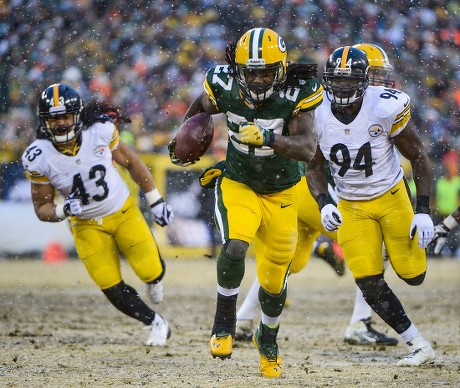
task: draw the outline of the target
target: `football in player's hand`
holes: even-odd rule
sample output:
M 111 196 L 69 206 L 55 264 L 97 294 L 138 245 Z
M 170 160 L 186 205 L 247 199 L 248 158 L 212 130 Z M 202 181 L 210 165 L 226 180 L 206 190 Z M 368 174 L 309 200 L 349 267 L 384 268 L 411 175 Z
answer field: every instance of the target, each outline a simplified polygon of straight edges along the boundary
M 191 117 L 181 124 L 175 138 L 175 156 L 184 163 L 195 162 L 207 151 L 212 142 L 214 131 L 214 126 L 210 115 L 202 112 Z

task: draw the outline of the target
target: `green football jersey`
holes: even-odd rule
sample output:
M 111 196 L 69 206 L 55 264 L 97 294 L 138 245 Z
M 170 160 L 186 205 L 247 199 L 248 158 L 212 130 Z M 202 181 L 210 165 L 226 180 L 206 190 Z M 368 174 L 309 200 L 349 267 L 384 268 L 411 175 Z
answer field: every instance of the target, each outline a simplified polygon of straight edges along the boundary
M 270 147 L 249 145 L 241 143 L 239 129 L 240 125 L 249 122 L 253 122 L 266 129 L 280 135 L 288 136 L 288 120 L 301 111 L 306 111 L 314 109 L 321 104 L 323 96 L 323 87 L 316 78 L 311 78 L 301 86 L 287 89 L 276 93 L 259 106 L 249 106 L 243 99 L 236 80 L 229 75 L 229 65 L 221 65 L 210 69 L 207 73 L 203 88 L 218 111 L 226 115 L 228 132 L 228 140 L 225 176 L 245 184 L 258 193 L 265 194 L 279 192 L 295 185 L 300 179 L 297 161 L 277 153 Z

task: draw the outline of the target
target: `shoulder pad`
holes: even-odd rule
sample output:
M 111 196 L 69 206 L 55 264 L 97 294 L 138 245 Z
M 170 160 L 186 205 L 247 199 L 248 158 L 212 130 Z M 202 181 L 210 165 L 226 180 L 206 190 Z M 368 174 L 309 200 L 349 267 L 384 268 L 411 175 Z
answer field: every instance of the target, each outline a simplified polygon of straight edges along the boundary
M 31 174 L 40 175 L 42 169 L 41 167 L 44 160 L 46 160 L 46 156 L 45 153 L 47 148 L 46 145 L 47 140 L 36 140 L 26 148 L 21 158 L 23 169 Z
M 103 122 L 96 122 L 88 128 L 91 134 L 97 138 L 100 141 L 111 146 L 112 150 L 115 143 L 114 141 L 115 139 L 117 144 L 119 139 L 118 134 L 118 130 L 117 126 L 113 123 L 114 122 L 110 120 Z
M 215 107 L 219 109 L 218 106 L 218 100 L 223 93 L 231 92 L 234 82 L 234 78 L 231 74 L 231 69 L 229 65 L 217 65 L 207 71 L 203 85 L 203 89 L 212 102 Z
M 381 87 L 375 87 L 369 86 L 368 91 L 373 95 L 374 101 L 374 112 L 377 117 L 384 119 L 398 114 L 407 108 L 410 104 L 410 97 L 405 93 L 401 91 L 396 89 L 392 89 Z
M 215 75 L 217 75 L 221 78 L 226 79 L 232 76 L 231 71 L 231 69 L 229 65 L 217 65 L 207 70 L 206 75 L 206 79 L 211 78 Z
M 322 103 L 323 99 L 323 86 L 315 77 L 311 77 L 309 80 L 305 81 L 306 83 L 300 87 L 301 93 L 300 97 L 297 101 L 297 104 L 293 114 L 297 114 L 300 110 L 304 111 L 314 109 Z

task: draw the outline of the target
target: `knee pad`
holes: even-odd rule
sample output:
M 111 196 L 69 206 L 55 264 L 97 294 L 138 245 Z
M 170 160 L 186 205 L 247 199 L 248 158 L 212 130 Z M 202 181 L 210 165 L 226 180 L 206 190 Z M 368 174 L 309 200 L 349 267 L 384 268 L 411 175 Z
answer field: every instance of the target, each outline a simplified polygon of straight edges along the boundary
M 409 285 L 414 286 L 418 286 L 422 284 L 425 278 L 426 274 L 426 272 L 423 272 L 423 273 L 413 278 L 409 279 L 401 278 L 403 280 Z
M 377 299 L 382 292 L 388 288 L 387 284 L 383 277 L 383 273 L 378 275 L 371 276 L 364 278 L 356 280 L 356 283 L 362 292 L 365 299 L 369 302 Z
M 242 240 L 233 239 L 228 241 L 224 244 L 223 249 L 228 255 L 235 257 L 245 257 L 249 244 L 246 242 Z
M 276 317 L 280 316 L 283 310 L 285 303 L 287 295 L 287 287 L 284 287 L 281 293 L 277 295 L 274 295 L 269 293 L 261 287 L 259 289 L 259 300 L 263 313 L 271 317 Z
M 217 259 L 217 280 L 219 285 L 225 288 L 233 289 L 239 287 L 243 278 L 245 270 L 245 256 L 238 256 L 232 255 L 226 251 L 224 247 L 219 255 Z

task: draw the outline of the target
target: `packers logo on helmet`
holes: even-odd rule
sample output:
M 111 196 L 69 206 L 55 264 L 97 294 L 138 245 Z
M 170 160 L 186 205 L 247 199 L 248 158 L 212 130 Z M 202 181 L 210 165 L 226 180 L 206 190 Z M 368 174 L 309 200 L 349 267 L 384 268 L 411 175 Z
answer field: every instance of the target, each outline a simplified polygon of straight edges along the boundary
M 286 79 L 287 55 L 287 49 L 284 40 L 275 31 L 265 28 L 255 28 L 246 32 L 238 41 L 235 49 L 234 68 L 235 77 L 242 93 L 245 99 L 252 103 L 260 103 L 267 99 L 282 88 Z
M 377 86 L 394 87 L 396 82 L 390 78 L 393 71 L 393 67 L 388 58 L 387 54 L 380 46 L 373 44 L 362 43 L 352 46 L 354 47 L 363 50 L 366 54 L 369 64 L 369 81 L 371 85 Z
M 369 64 L 365 52 L 354 47 L 349 46 L 345 46 L 334 50 L 327 60 L 323 77 L 324 88 L 329 100 L 339 105 L 349 105 L 361 99 L 367 89 L 369 82 Z

